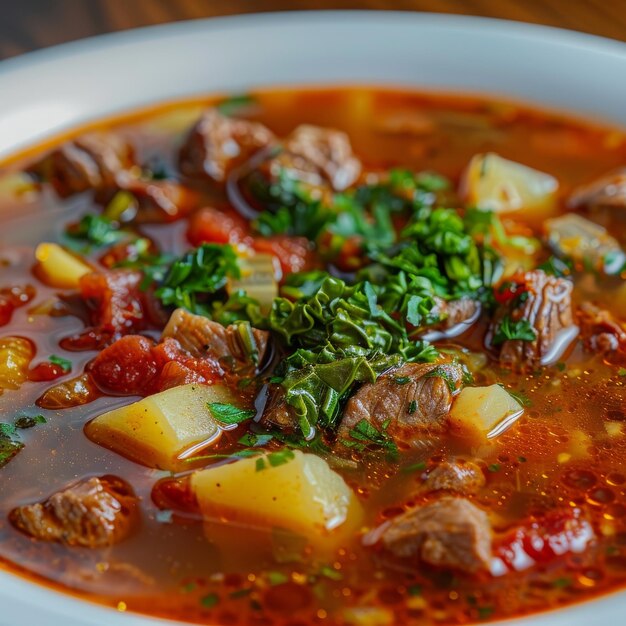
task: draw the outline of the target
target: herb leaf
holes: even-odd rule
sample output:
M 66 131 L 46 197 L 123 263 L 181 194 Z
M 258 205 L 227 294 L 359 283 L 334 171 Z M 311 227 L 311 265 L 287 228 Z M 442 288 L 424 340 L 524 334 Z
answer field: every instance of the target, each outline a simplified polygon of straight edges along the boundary
M 252 409 L 242 409 L 231 404 L 213 402 L 215 403 L 208 403 L 207 405 L 213 418 L 223 424 L 230 425 L 239 424 L 250 419 L 255 416 L 256 411 Z
M 230 245 L 210 244 L 204 244 L 194 250 L 189 252 L 173 262 L 170 266 L 162 283 L 156 291 L 155 294 L 165 306 L 182 307 L 194 313 L 201 314 L 207 314 L 209 310 L 206 304 L 208 296 L 214 295 L 225 287 L 229 278 L 240 278 L 241 274 L 234 249 Z
M 50 363 L 57 365 L 62 369 L 64 373 L 69 373 L 72 369 L 72 362 L 69 360 L 59 356 L 52 354 L 54 355 L 50 355 L 48 359 Z
M 503 317 L 497 328 L 492 340 L 494 346 L 499 345 L 509 340 L 532 341 L 536 339 L 536 333 L 528 320 L 522 319 L 514 322 L 509 315 Z

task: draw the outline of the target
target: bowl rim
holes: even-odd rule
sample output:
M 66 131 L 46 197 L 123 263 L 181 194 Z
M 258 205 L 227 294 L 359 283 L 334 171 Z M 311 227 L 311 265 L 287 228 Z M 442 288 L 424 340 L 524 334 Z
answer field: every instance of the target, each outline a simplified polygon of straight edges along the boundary
M 506 28 L 512 35 L 529 39 L 543 39 L 547 36 L 557 38 L 562 45 L 593 47 L 601 52 L 626 56 L 626 42 L 602 36 L 550 25 L 518 21 L 502 18 L 432 12 L 419 12 L 407 10 L 369 10 L 365 9 L 345 10 L 313 10 L 271 11 L 259 13 L 248 13 L 182 20 L 166 23 L 149 25 L 85 37 L 33 50 L 0 60 L 0 78 L 6 72 L 15 71 L 38 62 L 54 61 L 79 53 L 83 49 L 99 50 L 129 42 L 135 43 L 148 39 L 160 38 L 186 32 L 202 31 L 244 26 L 252 24 L 263 26 L 262 22 L 301 22 L 304 15 L 308 23 L 319 22 L 327 23 L 329 19 L 338 20 L 370 20 L 375 18 L 379 23 L 410 19 L 435 27 L 456 28 Z
M 389 28 L 409 20 L 420 27 L 444 31 L 468 32 L 503 31 L 528 45 L 549 40 L 565 50 L 582 48 L 588 53 L 593 52 L 617 58 L 626 66 L 626 43 L 599 36 L 543 25 L 523 23 L 496 18 L 405 11 L 325 10 L 254 13 L 175 22 L 98 35 L 29 52 L 0 62 L 0 82 L 33 68 L 41 69 L 50 64 L 58 65 L 85 52 L 105 55 L 115 49 L 128 44 L 137 45 L 178 37 L 183 34 L 211 33 L 253 27 L 261 29 L 278 24 L 285 26 L 306 22 L 307 26 L 318 26 L 336 22 L 350 23 L 352 28 L 374 24 Z M 0 567 L 0 598 L 15 598 L 26 595 L 33 607 L 41 603 L 52 618 L 70 618 L 81 612 L 81 626 L 97 626 L 113 624 L 123 626 L 150 626 L 183 624 L 179 622 L 117 611 L 75 594 L 59 591 L 43 582 Z M 603 619 L 615 618 L 617 624 L 626 604 L 626 593 L 619 591 L 560 609 L 498 622 L 493 624 L 531 624 L 535 626 L 570 626 L 584 624 L 599 617 L 610 604 L 613 608 Z M 36 143 L 45 140 L 45 136 L 34 140 Z M 118 115 L 119 111 L 113 110 L 111 115 Z M 4 608 L 0 623 L 5 618 Z

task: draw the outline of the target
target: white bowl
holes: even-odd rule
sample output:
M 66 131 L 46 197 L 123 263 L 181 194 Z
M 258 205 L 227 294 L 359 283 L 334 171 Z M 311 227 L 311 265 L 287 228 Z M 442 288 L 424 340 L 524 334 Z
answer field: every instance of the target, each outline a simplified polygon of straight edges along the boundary
M 219 91 L 244 92 L 252 87 L 312 83 L 390 84 L 500 94 L 611 120 L 626 127 L 626 44 L 556 29 L 495 20 L 395 12 L 311 12 L 256 15 L 181 23 L 104 36 L 38 52 L 0 63 L 0 157 L 75 125 L 153 102 Z M 174 623 L 120 613 L 60 594 L 0 571 L 0 623 L 4 626 L 143 626 Z M 618 593 L 582 605 L 513 621 L 534 626 L 586 626 L 591 623 L 623 624 L 626 616 L 626 594 Z

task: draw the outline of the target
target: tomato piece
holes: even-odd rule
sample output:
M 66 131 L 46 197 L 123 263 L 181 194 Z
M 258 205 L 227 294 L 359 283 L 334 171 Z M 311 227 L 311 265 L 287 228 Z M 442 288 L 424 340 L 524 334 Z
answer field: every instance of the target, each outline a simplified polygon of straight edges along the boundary
M 175 387 L 192 383 L 207 383 L 206 379 L 199 373 L 183 364 L 176 361 L 171 361 L 163 367 L 156 383 L 156 388 L 161 391 Z
M 119 339 L 100 353 L 90 365 L 90 372 L 96 385 L 105 393 L 136 395 L 141 395 L 150 391 L 153 381 L 158 374 L 159 368 L 153 352 L 153 342 L 146 337 L 134 335 L 129 335 Z
M 315 265 L 315 255 L 307 239 L 303 237 L 292 237 L 279 235 L 267 238 L 255 238 L 252 246 L 256 252 L 270 254 L 276 257 L 279 261 L 284 275 L 297 272 L 311 270 Z
M 62 376 L 67 373 L 60 365 L 49 362 L 42 362 L 29 371 L 29 380 L 37 382 L 42 381 L 52 381 Z
M 249 236 L 249 227 L 247 221 L 233 209 L 216 209 L 208 206 L 196 212 L 191 216 L 187 236 L 191 244 L 197 247 L 204 243 L 235 244 L 244 242 Z
M 544 565 L 564 555 L 583 552 L 596 537 L 590 523 L 582 517 L 579 509 L 564 509 L 547 513 L 545 516 L 515 529 L 496 542 L 493 549 L 494 555 L 491 566 L 492 575 L 498 576 L 506 573 L 523 571 L 537 565 Z
M 4 326 L 10 322 L 15 307 L 9 299 L 2 295 L 0 295 L 0 326 Z
M 94 327 L 102 333 L 125 334 L 144 329 L 147 325 L 144 313 L 143 295 L 140 289 L 140 285 L 143 277 L 141 272 L 130 270 L 121 269 L 102 272 L 96 272 L 85 275 L 80 280 L 80 289 L 82 297 L 91 307 L 91 320 Z
M 32 300 L 35 295 L 35 288 L 31 285 L 17 286 L 0 289 L 0 326 L 6 325 L 11 319 L 13 313 L 16 308 L 23 306 Z

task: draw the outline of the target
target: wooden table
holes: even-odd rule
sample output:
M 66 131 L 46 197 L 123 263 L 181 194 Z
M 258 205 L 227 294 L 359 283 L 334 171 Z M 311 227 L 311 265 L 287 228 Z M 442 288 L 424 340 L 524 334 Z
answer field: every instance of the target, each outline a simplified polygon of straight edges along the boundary
M 342 1 L 332 0 L 0 0 L 0 59 L 35 49 L 107 32 L 166 22 L 229 14 L 296 9 L 393 9 L 440 12 L 496 17 L 573 29 L 626 41 L 626 0 L 346 0 Z

